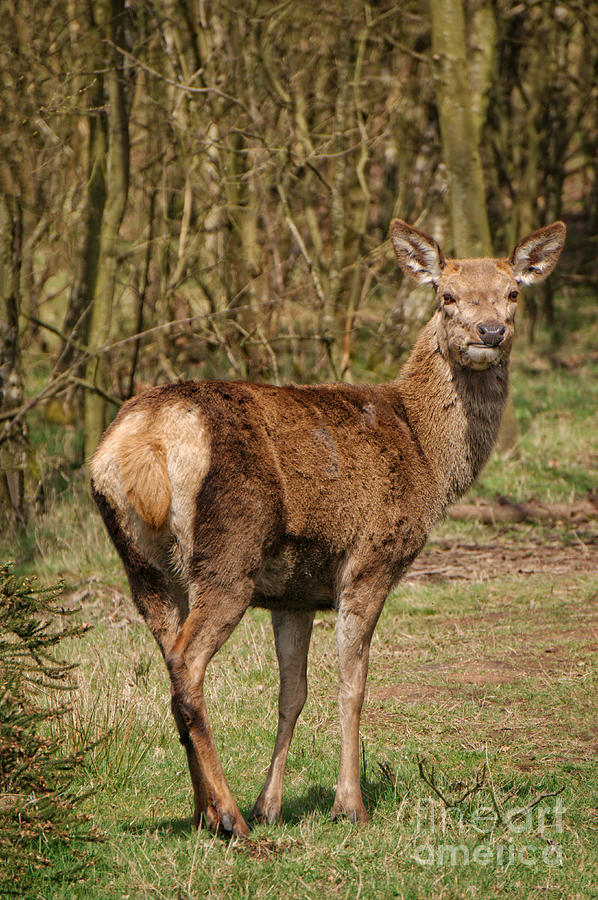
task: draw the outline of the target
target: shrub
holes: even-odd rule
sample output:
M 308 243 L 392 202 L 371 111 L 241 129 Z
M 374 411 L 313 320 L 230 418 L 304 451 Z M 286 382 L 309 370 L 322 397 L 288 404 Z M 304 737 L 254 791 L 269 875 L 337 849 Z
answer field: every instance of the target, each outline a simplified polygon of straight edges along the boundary
M 58 645 L 66 639 L 82 635 L 88 627 L 68 621 L 73 611 L 61 607 L 62 585 L 41 590 L 32 579 L 14 575 L 9 565 L 0 564 L 0 892 L 20 894 L 41 874 L 51 875 L 51 855 L 59 844 L 66 848 L 71 874 L 84 864 L 83 842 L 99 837 L 88 818 L 75 809 L 81 798 L 73 786 L 77 772 L 83 762 L 83 755 L 66 755 L 54 724 L 64 715 L 67 707 L 57 701 L 57 692 L 73 688 L 73 666 L 62 661 L 57 654 Z M 61 862 L 61 876 L 65 874 L 64 857 Z

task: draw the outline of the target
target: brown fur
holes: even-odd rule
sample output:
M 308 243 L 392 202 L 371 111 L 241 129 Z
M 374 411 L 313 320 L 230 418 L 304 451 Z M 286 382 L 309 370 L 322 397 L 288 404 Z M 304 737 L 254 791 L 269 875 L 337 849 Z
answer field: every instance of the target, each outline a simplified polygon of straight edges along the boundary
M 339 698 L 341 725 L 341 765 L 333 814 L 367 820 L 359 786 L 359 717 L 365 684 L 370 639 L 386 596 L 424 544 L 428 532 L 448 506 L 470 486 L 487 459 L 496 438 L 508 389 L 508 358 L 513 335 L 517 281 L 538 280 L 554 268 L 565 234 L 559 222 L 519 243 L 510 260 L 446 260 L 432 238 L 395 219 L 390 230 L 400 266 L 418 281 L 434 283 L 440 303 L 395 382 L 374 386 L 327 385 L 278 387 L 230 382 L 183 383 L 157 387 L 126 403 L 102 440 L 91 463 L 92 491 L 128 573 L 134 599 L 161 646 L 171 675 L 175 719 L 188 756 L 196 803 L 196 824 L 203 813 L 210 827 L 246 834 L 246 826 L 229 789 L 216 752 L 203 700 L 203 679 L 207 664 L 251 604 L 272 609 L 281 680 L 278 733 L 270 772 L 252 817 L 270 822 L 280 818 L 283 770 L 293 729 L 306 695 L 306 662 L 314 610 L 334 607 L 338 610 Z

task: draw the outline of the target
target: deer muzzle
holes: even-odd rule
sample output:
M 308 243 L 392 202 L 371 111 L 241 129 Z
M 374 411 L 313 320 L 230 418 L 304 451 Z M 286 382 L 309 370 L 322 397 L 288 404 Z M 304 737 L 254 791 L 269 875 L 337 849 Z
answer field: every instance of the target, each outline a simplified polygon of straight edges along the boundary
M 506 329 L 505 325 L 496 320 L 482 322 L 477 325 L 477 331 L 483 344 L 489 347 L 496 347 L 501 344 L 505 337 Z

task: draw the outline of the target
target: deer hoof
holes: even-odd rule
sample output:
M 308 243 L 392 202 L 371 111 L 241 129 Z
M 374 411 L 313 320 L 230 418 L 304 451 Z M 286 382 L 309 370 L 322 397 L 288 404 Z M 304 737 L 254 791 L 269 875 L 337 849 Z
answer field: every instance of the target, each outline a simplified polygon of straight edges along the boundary
M 358 804 L 343 804 L 335 802 L 332 809 L 330 817 L 332 821 L 342 818 L 346 818 L 352 823 L 366 824 L 369 820 L 369 815 L 362 801 Z
M 279 824 L 282 820 L 282 817 L 280 807 L 276 806 L 264 807 L 260 806 L 256 803 L 249 817 L 249 822 L 258 824 L 271 825 Z
M 215 807 L 209 807 L 205 814 L 205 820 L 207 828 L 212 832 L 226 836 L 240 836 L 247 837 L 249 834 L 249 829 L 240 812 L 233 812 L 227 811 L 219 812 Z
M 224 831 L 229 833 L 233 833 L 234 827 L 234 817 L 229 813 L 224 813 L 220 823 L 221 827 Z
M 236 816 L 226 811 L 220 818 L 218 830 L 225 835 L 230 836 L 236 836 L 247 837 L 249 834 L 249 829 L 240 813 Z

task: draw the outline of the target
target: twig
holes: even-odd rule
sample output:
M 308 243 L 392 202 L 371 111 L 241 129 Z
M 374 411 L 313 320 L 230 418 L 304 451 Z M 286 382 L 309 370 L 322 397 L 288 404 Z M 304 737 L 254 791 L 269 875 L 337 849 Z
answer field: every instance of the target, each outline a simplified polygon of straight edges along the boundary
M 108 393 L 101 388 L 75 375 L 71 375 L 68 379 L 69 383 L 74 383 L 93 393 L 98 394 L 110 403 L 120 406 L 122 401 L 118 398 Z
M 496 796 L 494 786 L 491 770 L 489 765 L 487 748 L 487 744 L 484 745 L 485 753 L 485 771 L 487 772 L 489 780 L 489 789 L 493 805 L 497 815 L 498 820 L 501 825 L 505 825 L 504 817 Z
M 448 800 L 437 785 L 435 780 L 434 769 L 432 768 L 429 775 L 425 769 L 425 758 L 417 756 L 418 767 L 420 776 L 425 783 L 430 787 L 443 802 L 447 808 L 452 808 L 458 806 L 468 797 L 479 790 L 484 786 L 486 779 L 486 768 L 482 768 L 476 776 L 475 784 L 470 788 L 461 796 L 453 801 Z
M 283 205 L 286 222 L 306 262 L 314 287 L 322 308 L 326 308 L 326 299 L 316 267 L 308 252 L 300 233 L 290 213 L 285 192 L 279 183 L 278 190 Z
M 59 337 L 66 343 L 70 343 L 70 345 L 81 352 L 86 352 L 86 347 L 76 341 L 70 336 L 55 326 L 42 320 L 35 316 L 26 313 L 22 313 L 23 318 L 31 322 L 39 327 L 52 333 Z
M 198 319 L 207 319 L 215 330 L 215 316 L 227 317 L 231 312 L 227 309 L 208 314 L 202 313 L 170 321 L 153 327 L 114 342 L 106 344 L 94 350 L 85 350 L 77 360 L 47 383 L 43 389 L 35 396 L 18 408 L 4 411 L 0 415 L 0 421 L 7 421 L 7 425 L 4 431 L 0 436 L 0 445 L 8 438 L 12 427 L 25 416 L 28 412 L 42 401 L 62 391 L 71 380 L 73 373 L 87 360 L 97 357 L 145 337 L 182 324 L 190 324 Z M 249 307 L 245 307 L 236 307 L 235 312 Z M 46 328 L 46 324 L 39 320 L 39 325 Z
M 543 800 L 548 798 L 555 797 L 563 793 L 565 789 L 565 784 L 558 790 L 553 792 L 549 792 L 541 794 L 528 808 L 529 812 L 533 809 Z
M 396 799 L 397 791 L 397 781 L 398 781 L 396 773 L 392 769 L 388 762 L 383 762 L 385 763 L 378 762 L 378 766 L 380 770 L 381 774 L 391 785 L 393 789 L 395 797 Z
M 544 800 L 550 798 L 555 797 L 561 794 L 566 789 L 564 784 L 559 790 L 552 792 L 547 792 L 540 795 L 526 808 L 522 816 L 526 814 L 532 810 Z
M 286 221 L 293 236 L 305 260 L 317 295 L 322 309 L 325 315 L 328 306 L 325 294 L 315 265 L 308 252 L 304 242 L 295 223 L 292 218 L 284 189 L 279 181 L 277 186 L 279 195 L 282 203 Z M 325 347 L 328 360 L 334 381 L 339 379 L 338 373 L 332 352 L 332 344 L 334 339 L 326 328 L 326 321 L 323 336 L 322 334 L 321 341 Z

